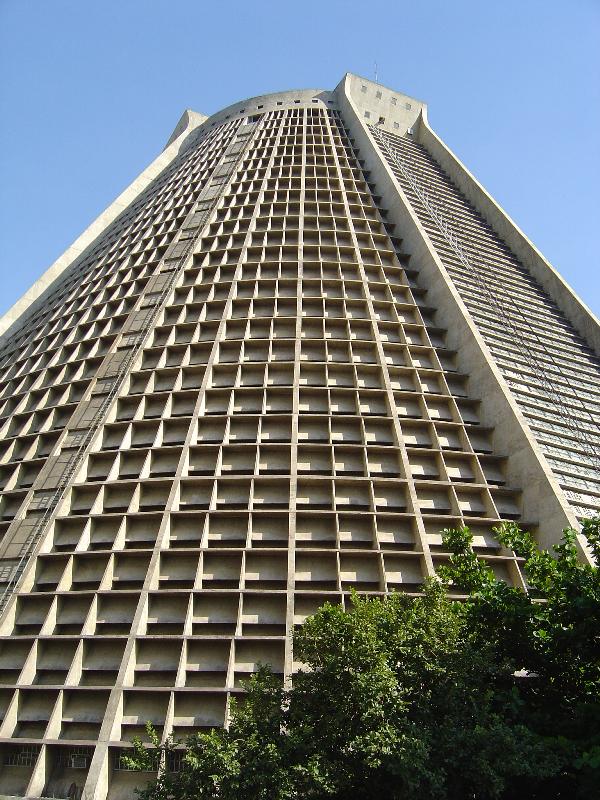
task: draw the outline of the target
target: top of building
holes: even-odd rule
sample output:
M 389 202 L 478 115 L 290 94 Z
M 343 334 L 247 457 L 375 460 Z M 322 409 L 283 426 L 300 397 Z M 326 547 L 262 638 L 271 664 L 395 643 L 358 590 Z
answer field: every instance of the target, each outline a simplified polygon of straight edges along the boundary
M 306 107 L 312 105 L 325 105 L 331 108 L 340 108 L 345 100 L 350 100 L 367 123 L 377 124 L 384 129 L 402 135 L 416 122 L 420 114 L 425 112 L 427 106 L 424 102 L 371 80 L 348 72 L 333 91 L 321 89 L 297 89 L 255 96 L 232 104 L 208 117 L 188 109 L 184 112 L 168 141 L 166 146 L 170 145 L 185 132 L 189 133 L 200 127 L 204 130 L 222 124 L 227 121 L 292 107 Z
M 426 103 L 352 73 L 346 73 L 334 91 L 319 89 L 301 89 L 256 96 L 233 104 L 209 116 L 189 109 L 184 111 L 162 152 L 130 185 L 33 284 L 0 319 L 0 342 L 11 329 L 42 302 L 46 291 L 52 287 L 57 279 L 86 253 L 101 231 L 123 211 L 129 204 L 167 165 L 175 155 L 193 145 L 199 135 L 227 121 L 266 113 L 274 110 L 298 107 L 325 106 L 343 111 L 350 104 L 355 112 L 369 124 L 376 124 L 384 130 L 402 135 L 414 125 L 421 115 L 426 116 Z

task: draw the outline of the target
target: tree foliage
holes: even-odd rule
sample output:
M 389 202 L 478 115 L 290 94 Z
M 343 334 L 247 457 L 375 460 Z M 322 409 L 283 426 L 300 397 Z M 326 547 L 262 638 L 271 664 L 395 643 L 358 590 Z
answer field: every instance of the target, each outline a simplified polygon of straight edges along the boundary
M 393 800 L 582 799 L 596 797 L 600 776 L 600 520 L 584 522 L 583 532 L 597 565 L 583 564 L 576 555 L 575 532 L 567 529 L 554 554 L 538 551 L 530 535 L 511 522 L 495 529 L 500 542 L 520 557 L 528 591 L 506 585 L 474 554 L 469 529 L 444 530 L 444 540 L 452 555 L 439 580 L 429 580 L 417 599 L 396 593 L 383 600 L 353 596 L 350 611 L 326 603 L 295 635 L 295 654 L 305 665 L 288 688 L 265 666 L 249 681 L 244 699 L 232 707 L 230 727 L 195 735 L 188 740 L 181 770 L 174 772 L 168 768 L 176 742 L 161 743 L 149 726 L 151 750 L 138 739 L 128 763 L 133 768 L 150 770 L 161 762 L 158 778 L 141 791 L 142 800 Z

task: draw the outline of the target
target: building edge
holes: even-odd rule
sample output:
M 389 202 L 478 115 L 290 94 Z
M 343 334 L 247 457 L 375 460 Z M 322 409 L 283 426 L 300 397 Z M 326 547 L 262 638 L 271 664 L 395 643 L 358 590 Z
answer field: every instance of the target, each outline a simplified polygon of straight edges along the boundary
M 437 135 L 428 122 L 427 111 L 425 107 L 416 132 L 418 141 L 426 148 L 461 191 L 491 226 L 513 251 L 518 258 L 540 284 L 596 354 L 600 357 L 600 321 L 591 310 L 543 255 L 509 215 L 493 198 L 450 148 Z
M 124 210 L 128 208 L 170 164 L 185 147 L 193 133 L 208 118 L 201 114 L 185 111 L 163 151 L 129 184 L 105 210 L 100 213 L 84 231 L 4 314 L 0 319 L 0 345 L 4 345 L 11 334 L 37 309 L 42 305 L 47 294 L 53 290 L 60 279 L 86 256 L 99 239 Z
M 564 527 L 579 528 L 578 522 L 530 430 L 526 420 L 513 397 L 489 350 L 430 240 L 364 121 L 364 114 L 372 104 L 365 105 L 356 92 L 355 76 L 347 74 L 334 91 L 347 126 L 355 140 L 359 155 L 377 188 L 391 221 L 397 225 L 400 237 L 405 241 L 412 258 L 418 262 L 421 273 L 426 279 L 429 292 L 461 362 L 469 365 L 466 369 L 481 398 L 482 421 L 494 427 L 507 457 L 510 479 L 523 488 L 523 516 L 539 524 L 538 542 L 544 547 L 549 547 L 558 541 Z M 418 111 L 407 125 L 414 130 L 421 127 L 427 107 L 421 103 Z M 579 536 L 581 554 L 588 558 L 584 540 Z M 359 78 L 364 83 L 373 83 Z
M 183 113 L 163 149 L 163 152 L 169 148 L 182 134 L 190 133 L 190 132 L 204 123 L 209 117 L 191 109 L 186 109 Z M 189 139 L 187 144 L 190 144 Z
M 325 104 L 331 105 L 332 92 L 321 89 L 301 89 L 256 96 L 232 104 L 210 116 L 188 109 L 184 111 L 162 151 L 117 197 L 51 265 L 0 318 L 0 346 L 5 344 L 7 340 L 28 317 L 43 304 L 44 299 L 66 272 L 86 256 L 111 223 L 145 191 L 153 180 L 182 152 L 195 143 L 200 128 L 208 129 L 205 123 L 209 122 L 211 128 L 232 118 L 267 112 L 281 106 L 320 100 Z

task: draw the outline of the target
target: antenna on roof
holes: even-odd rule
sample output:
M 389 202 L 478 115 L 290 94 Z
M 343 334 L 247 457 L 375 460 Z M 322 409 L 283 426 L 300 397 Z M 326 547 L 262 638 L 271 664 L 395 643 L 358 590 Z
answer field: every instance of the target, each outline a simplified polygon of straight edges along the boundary
M 377 82 L 378 80 L 378 74 L 377 63 L 375 60 L 374 67 L 374 81 Z

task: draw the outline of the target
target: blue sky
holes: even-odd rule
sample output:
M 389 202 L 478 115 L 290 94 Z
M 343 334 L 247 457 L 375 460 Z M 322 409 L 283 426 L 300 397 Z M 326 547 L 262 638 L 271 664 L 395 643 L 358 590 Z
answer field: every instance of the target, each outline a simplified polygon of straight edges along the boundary
M 600 225 L 600 0 L 430 0 L 420 3 L 403 0 L 271 2 L 203 2 L 199 0 L 104 0 L 95 4 L 78 0 L 0 0 L 0 272 L 1 278 L 0 313 L 4 312 L 78 235 L 159 152 L 186 106 L 207 114 L 249 96 L 290 88 L 333 88 L 347 70 L 373 78 L 376 61 L 379 82 L 428 102 L 430 123 L 594 311 L 600 314 L 600 283 L 597 242 Z

